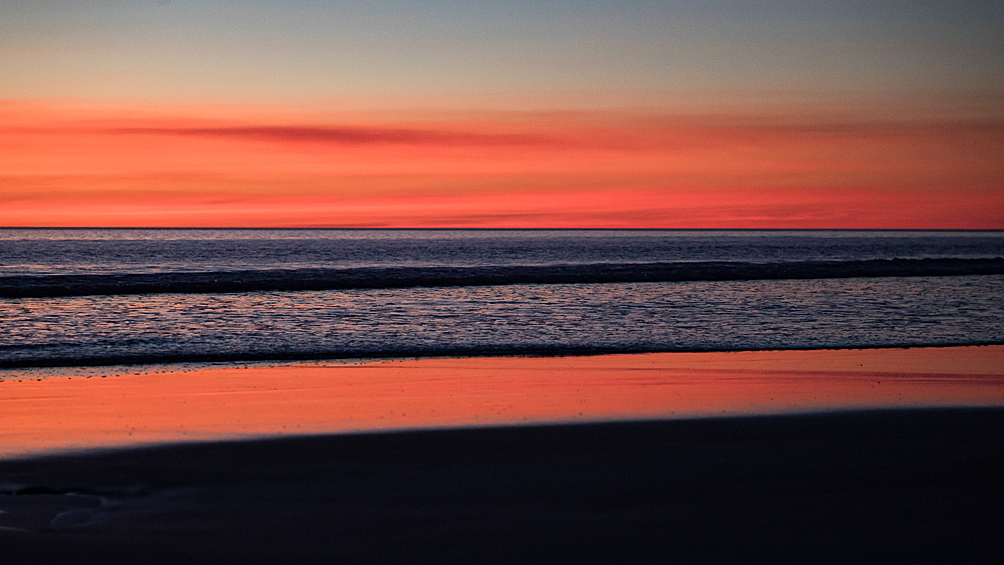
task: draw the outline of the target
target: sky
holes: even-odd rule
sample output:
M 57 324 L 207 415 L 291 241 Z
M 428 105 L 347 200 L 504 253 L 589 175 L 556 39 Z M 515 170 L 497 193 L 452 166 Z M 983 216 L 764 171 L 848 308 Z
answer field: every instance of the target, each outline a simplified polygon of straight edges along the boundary
M 992 1 L 824 1 L 471 0 L 335 2 L 125 1 L 86 2 L 1 0 L 0 5 L 0 226 L 811 228 L 1004 228 L 1004 5 Z

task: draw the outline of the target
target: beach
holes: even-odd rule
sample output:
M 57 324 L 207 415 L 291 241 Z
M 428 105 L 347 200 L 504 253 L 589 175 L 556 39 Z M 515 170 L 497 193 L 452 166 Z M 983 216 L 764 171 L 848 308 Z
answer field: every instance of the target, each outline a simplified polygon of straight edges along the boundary
M 692 353 L 566 357 L 455 358 L 208 368 L 180 373 L 5 380 L 0 382 L 4 444 L 12 447 L 0 464 L 0 536 L 7 562 L 348 562 L 659 561 L 993 561 L 1001 556 L 1002 491 L 996 478 L 1004 466 L 1004 376 L 1001 346 L 976 347 Z
M 0 565 L 92 564 L 573 563 L 1004 563 L 1004 32 L 1004 2 L 560 2 L 249 2 L 169 1 L 34 2 L 0 1 Z

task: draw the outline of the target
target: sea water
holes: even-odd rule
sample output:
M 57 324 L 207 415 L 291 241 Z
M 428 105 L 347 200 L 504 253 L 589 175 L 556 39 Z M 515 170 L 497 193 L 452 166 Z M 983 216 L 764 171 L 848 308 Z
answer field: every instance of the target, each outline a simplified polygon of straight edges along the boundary
M 155 229 L 0 229 L 0 369 L 192 362 L 332 359 L 448 355 L 486 355 L 1004 344 L 1004 231 L 568 230 L 211 230 Z

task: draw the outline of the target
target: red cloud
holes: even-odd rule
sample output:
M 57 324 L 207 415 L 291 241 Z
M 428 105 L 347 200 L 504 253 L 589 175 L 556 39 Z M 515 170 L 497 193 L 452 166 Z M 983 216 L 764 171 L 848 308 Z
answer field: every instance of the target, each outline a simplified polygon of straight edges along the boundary
M 471 146 L 538 145 L 555 145 L 561 142 L 555 138 L 524 134 L 480 133 L 393 128 L 365 127 L 281 126 L 229 126 L 225 127 L 143 127 L 113 128 L 105 131 L 115 134 L 127 134 L 234 138 L 261 141 L 317 143 L 347 145 L 383 144 Z

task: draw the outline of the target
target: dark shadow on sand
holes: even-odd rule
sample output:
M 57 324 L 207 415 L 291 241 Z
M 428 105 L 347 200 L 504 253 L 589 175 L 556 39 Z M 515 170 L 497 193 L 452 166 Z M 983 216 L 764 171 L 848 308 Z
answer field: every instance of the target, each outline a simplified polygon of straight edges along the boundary
M 998 562 L 1004 554 L 1004 487 L 1004 409 L 939 409 L 739 418 L 466 429 L 304 437 L 242 442 L 199 443 L 0 462 L 0 545 L 4 563 L 235 563 L 444 562 L 489 563 L 848 562 Z

